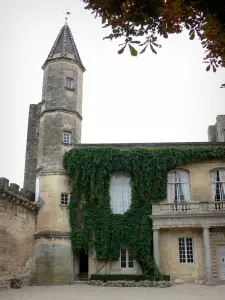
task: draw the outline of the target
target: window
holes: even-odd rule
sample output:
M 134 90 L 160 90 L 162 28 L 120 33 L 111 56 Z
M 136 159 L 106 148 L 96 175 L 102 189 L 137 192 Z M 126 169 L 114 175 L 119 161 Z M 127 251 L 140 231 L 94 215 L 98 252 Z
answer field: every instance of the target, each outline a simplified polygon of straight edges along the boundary
M 71 89 L 75 88 L 74 87 L 74 80 L 71 78 L 67 77 L 66 80 L 66 88 Z
M 214 201 L 225 201 L 225 169 L 219 169 L 211 172 L 211 179 L 212 193 L 212 197 Z
M 122 214 L 126 212 L 129 208 L 131 203 L 131 194 L 130 175 L 125 172 L 119 172 L 112 175 L 110 183 L 110 203 L 112 211 L 115 214 Z
M 61 193 L 61 205 L 68 205 L 69 201 L 69 195 L 66 193 Z
M 36 203 L 39 199 L 40 187 L 39 183 L 40 181 L 39 177 L 36 177 L 35 190 L 35 201 Z
M 167 190 L 168 201 L 177 203 L 178 202 L 182 203 L 183 202 L 189 202 L 190 200 L 190 193 L 189 178 L 189 174 L 187 171 L 181 170 L 173 170 L 168 173 L 168 187 L 167 185 L 168 192 Z
M 129 250 L 124 248 L 122 248 L 120 254 L 120 262 L 121 268 L 133 268 L 134 263 L 133 261 L 133 257 Z
M 179 238 L 179 253 L 180 263 L 194 263 L 193 245 L 193 239 L 191 238 Z
M 72 133 L 68 132 L 63 132 L 63 143 L 67 144 L 71 144 L 72 142 Z

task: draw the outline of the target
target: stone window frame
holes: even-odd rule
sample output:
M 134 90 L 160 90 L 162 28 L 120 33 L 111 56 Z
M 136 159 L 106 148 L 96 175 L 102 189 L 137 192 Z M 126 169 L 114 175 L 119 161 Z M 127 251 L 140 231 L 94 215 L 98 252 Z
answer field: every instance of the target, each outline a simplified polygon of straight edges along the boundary
M 178 241 L 179 257 L 179 263 L 182 264 L 193 264 L 195 263 L 194 246 L 194 238 L 190 236 L 187 237 L 181 236 L 182 237 L 178 237 Z M 188 253 L 187 240 L 191 240 L 191 246 L 190 253 Z M 181 245 L 180 241 L 183 240 L 184 240 L 184 248 L 183 250 L 181 249 Z M 190 256 L 188 259 L 188 255 Z M 183 252 L 183 253 L 181 252 L 182 250 Z M 189 259 L 190 261 L 187 260 Z M 182 256 L 184 257 L 181 257 Z
M 69 193 L 62 192 L 61 194 L 60 203 L 61 206 L 68 206 L 70 198 L 69 200 Z
M 123 246 L 120 250 L 120 268 L 123 269 L 133 269 L 134 267 L 134 259 L 132 254 L 129 249 L 128 249 L 124 247 Z M 122 256 L 125 256 L 125 259 L 122 259 Z M 125 265 L 123 264 L 124 262 L 125 264 Z
M 72 144 L 72 133 L 71 131 L 63 130 L 63 144 L 70 145 Z

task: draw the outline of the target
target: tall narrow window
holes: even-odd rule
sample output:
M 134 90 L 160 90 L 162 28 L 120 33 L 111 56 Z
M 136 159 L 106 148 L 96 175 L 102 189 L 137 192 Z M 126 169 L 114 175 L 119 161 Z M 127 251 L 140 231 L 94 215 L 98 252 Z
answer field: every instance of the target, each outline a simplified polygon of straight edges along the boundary
M 125 172 L 119 172 L 112 175 L 110 183 L 110 203 L 112 211 L 115 214 L 122 214 L 126 212 L 130 207 L 131 203 L 131 194 L 130 175 Z
M 133 258 L 132 254 L 128 249 L 122 248 L 120 254 L 120 262 L 121 268 L 133 268 L 134 264 Z
M 190 193 L 189 178 L 189 174 L 187 171 L 181 170 L 173 170 L 168 173 L 168 183 L 167 188 L 168 202 L 172 202 L 177 203 L 177 202 L 182 203 L 191 201 L 190 200 Z
M 225 169 L 218 169 L 211 172 L 211 179 L 212 193 L 212 197 L 214 201 L 225 201 Z
M 68 77 L 66 79 L 66 88 L 70 89 L 74 89 L 74 80 L 72 78 Z
M 191 238 L 179 238 L 179 255 L 180 263 L 193 263 L 194 261 L 193 241 L 193 239 Z
M 35 201 L 36 203 L 39 199 L 40 188 L 39 185 L 40 180 L 39 177 L 36 177 L 35 190 Z
M 72 136 L 71 132 L 65 132 L 64 130 L 63 135 L 63 143 L 67 144 L 71 144 L 72 142 Z

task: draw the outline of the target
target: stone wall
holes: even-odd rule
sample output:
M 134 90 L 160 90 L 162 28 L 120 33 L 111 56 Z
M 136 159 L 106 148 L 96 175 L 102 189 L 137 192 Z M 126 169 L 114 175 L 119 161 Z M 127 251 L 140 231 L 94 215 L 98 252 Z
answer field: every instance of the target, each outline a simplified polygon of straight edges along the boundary
M 27 135 L 26 154 L 25 161 L 24 182 L 24 188 L 25 188 L 33 192 L 35 192 L 36 171 L 37 167 L 37 157 L 38 147 L 39 123 L 40 105 L 32 104 L 30 105 L 29 114 L 28 124 Z
M 175 280 L 179 279 L 187 281 L 199 281 L 204 279 L 204 265 L 203 242 L 203 234 L 201 230 L 195 229 L 191 229 L 182 228 L 178 229 L 160 230 L 160 269 L 162 273 L 171 275 L 171 280 Z M 179 260 L 179 247 L 178 238 L 182 237 L 193 237 L 194 253 L 194 263 L 186 264 L 187 263 L 181 264 Z
M 34 237 L 33 239 L 36 223 L 36 218 L 38 207 L 32 200 L 34 199 L 34 194 L 24 189 L 19 190 L 19 185 L 11 183 L 9 187 L 9 181 L 4 178 L 0 178 L 0 287 L 8 287 L 11 279 L 14 277 L 18 277 L 29 278 L 30 274 L 30 270 L 32 262 Z

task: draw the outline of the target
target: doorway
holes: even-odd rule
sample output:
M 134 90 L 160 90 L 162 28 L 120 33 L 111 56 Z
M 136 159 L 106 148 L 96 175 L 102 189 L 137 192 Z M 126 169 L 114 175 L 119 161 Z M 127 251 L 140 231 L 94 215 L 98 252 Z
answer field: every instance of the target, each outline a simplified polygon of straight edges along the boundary
M 88 254 L 86 254 L 84 250 L 83 248 L 80 252 L 79 269 L 80 270 L 79 275 L 79 279 L 82 280 L 88 280 Z
M 218 258 L 219 268 L 219 272 L 220 278 L 221 280 L 225 280 L 225 245 L 218 245 L 217 248 Z

